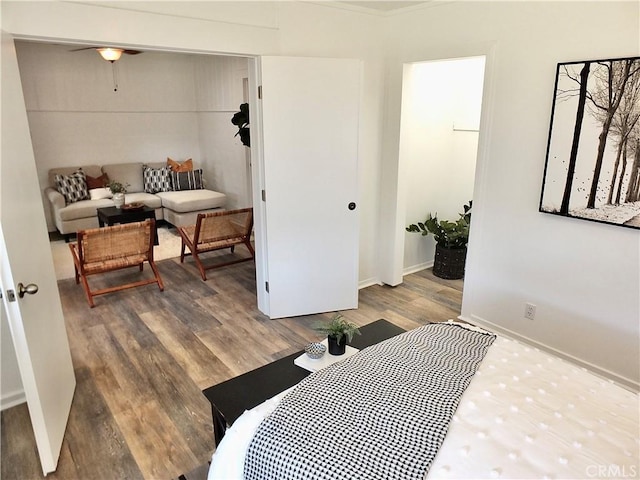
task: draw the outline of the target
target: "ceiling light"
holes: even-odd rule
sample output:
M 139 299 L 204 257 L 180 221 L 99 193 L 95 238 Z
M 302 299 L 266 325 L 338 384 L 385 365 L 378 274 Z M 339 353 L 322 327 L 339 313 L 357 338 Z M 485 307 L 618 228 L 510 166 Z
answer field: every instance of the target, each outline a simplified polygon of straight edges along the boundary
M 99 52 L 103 59 L 113 63 L 119 59 L 124 51 L 123 49 L 117 48 L 98 48 L 97 51 Z

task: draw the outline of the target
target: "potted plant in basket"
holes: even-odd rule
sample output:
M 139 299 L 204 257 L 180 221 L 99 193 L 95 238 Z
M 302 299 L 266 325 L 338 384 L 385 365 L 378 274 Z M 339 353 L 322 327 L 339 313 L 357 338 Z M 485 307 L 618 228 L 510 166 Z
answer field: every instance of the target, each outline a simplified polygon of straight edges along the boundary
M 472 201 L 467 205 L 463 205 L 464 211 L 455 222 L 444 220 L 438 220 L 437 214 L 433 216 L 429 213 L 424 223 L 410 224 L 405 231 L 416 233 L 420 233 L 424 236 L 433 234 L 436 241 L 436 247 L 433 270 L 433 274 L 441 278 L 450 279 L 458 279 L 463 278 L 466 257 L 472 206 Z
M 110 190 L 113 195 L 113 200 L 116 207 L 120 209 L 125 202 L 125 195 L 128 184 L 123 184 L 114 180 L 112 180 L 105 186 Z
M 327 323 L 317 325 L 314 329 L 327 335 L 328 345 L 328 350 L 331 355 L 341 355 L 345 353 L 346 348 L 346 344 L 352 340 L 355 334 L 361 334 L 356 324 L 347 321 L 343 315 L 337 312 Z

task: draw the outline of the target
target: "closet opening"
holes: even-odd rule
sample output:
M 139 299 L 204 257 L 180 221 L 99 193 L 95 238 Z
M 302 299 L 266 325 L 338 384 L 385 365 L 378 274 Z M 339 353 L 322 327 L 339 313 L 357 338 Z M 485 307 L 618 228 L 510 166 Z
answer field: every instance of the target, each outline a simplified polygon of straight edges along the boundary
M 403 79 L 399 162 L 404 168 L 405 226 L 419 222 L 424 222 L 428 214 L 437 215 L 439 220 L 457 220 L 465 205 L 473 199 L 486 56 L 464 57 L 404 64 Z M 424 236 L 407 232 L 405 236 L 402 273 L 407 275 L 433 266 L 436 244 L 433 235 Z

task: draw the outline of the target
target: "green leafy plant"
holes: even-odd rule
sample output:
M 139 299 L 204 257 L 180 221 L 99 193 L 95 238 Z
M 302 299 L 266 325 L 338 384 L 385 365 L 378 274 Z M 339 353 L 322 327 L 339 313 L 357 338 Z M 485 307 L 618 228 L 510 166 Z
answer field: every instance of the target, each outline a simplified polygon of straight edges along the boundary
M 340 343 L 343 336 L 346 336 L 347 342 L 351 342 L 355 334 L 360 334 L 359 328 L 354 323 L 348 322 L 342 314 L 336 313 L 328 322 L 316 325 L 314 329 L 319 332 L 336 338 L 337 343 Z
M 113 180 L 111 180 L 106 186 L 111 192 L 112 194 L 121 193 L 126 193 L 127 189 L 130 185 L 128 184 L 123 184 L 120 182 Z
M 250 147 L 250 140 L 249 117 L 249 103 L 244 103 L 240 105 L 240 111 L 234 114 L 231 120 L 231 124 L 238 126 L 238 131 L 235 136 L 240 136 L 241 141 L 245 146 Z
M 420 233 L 424 236 L 433 234 L 437 244 L 441 247 L 452 249 L 461 249 L 467 246 L 468 242 L 470 221 L 471 217 L 472 201 L 463 206 L 465 212 L 459 214 L 460 216 L 456 221 L 438 220 L 437 213 L 433 216 L 429 213 L 424 223 L 420 222 L 416 224 L 412 224 L 406 227 L 406 231 L 414 233 Z

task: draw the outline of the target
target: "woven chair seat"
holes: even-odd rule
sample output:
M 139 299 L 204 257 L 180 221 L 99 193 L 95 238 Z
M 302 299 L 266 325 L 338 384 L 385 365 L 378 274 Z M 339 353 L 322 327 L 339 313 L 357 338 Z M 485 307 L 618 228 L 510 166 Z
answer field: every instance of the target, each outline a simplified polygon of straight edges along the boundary
M 254 259 L 255 253 L 250 241 L 253 224 L 253 210 L 249 208 L 203 214 L 199 214 L 195 225 L 180 227 L 178 231 L 182 237 L 181 254 L 182 263 L 186 254 L 184 249 L 188 248 L 201 274 L 203 280 L 206 280 L 206 270 Z M 230 247 L 233 253 L 235 245 L 245 244 L 252 257 L 238 259 L 227 262 L 219 263 L 205 266 L 200 259 L 200 254 Z
M 126 257 L 88 263 L 84 264 L 85 273 L 88 274 L 99 273 L 130 267 L 137 266 L 148 260 L 148 256 L 145 254 L 137 254 L 135 255 L 130 255 Z

